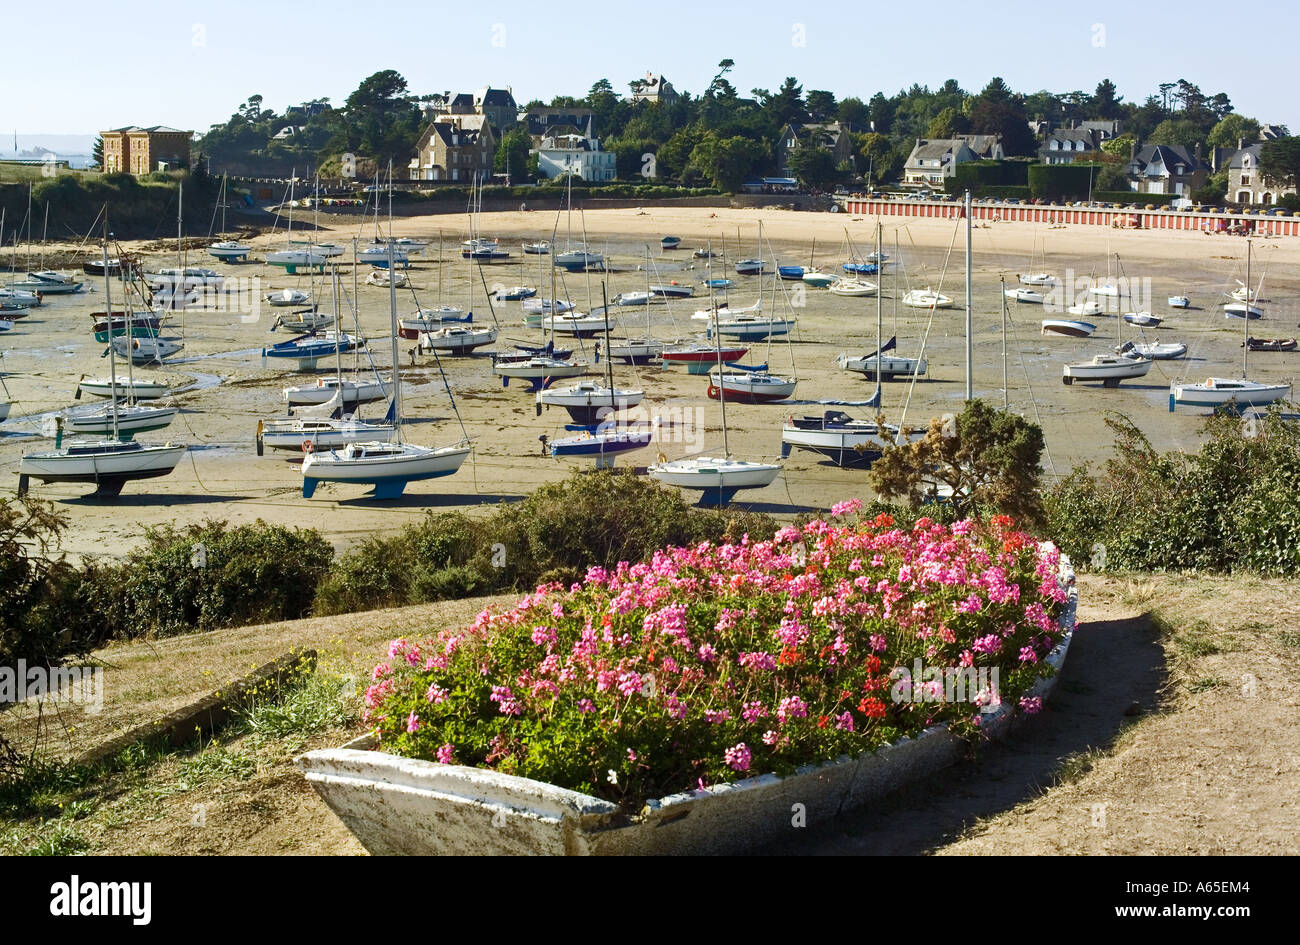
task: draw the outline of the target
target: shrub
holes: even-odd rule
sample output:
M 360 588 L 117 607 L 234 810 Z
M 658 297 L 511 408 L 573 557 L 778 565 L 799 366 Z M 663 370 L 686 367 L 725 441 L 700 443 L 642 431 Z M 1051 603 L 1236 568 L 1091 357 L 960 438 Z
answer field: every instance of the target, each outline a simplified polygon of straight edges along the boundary
M 318 582 L 328 570 L 334 551 L 319 532 L 258 522 L 234 527 L 215 520 L 177 530 L 169 525 L 146 529 L 146 546 L 132 552 L 116 570 L 117 581 L 108 595 L 116 597 L 117 635 L 130 636 L 147 633 L 166 634 L 304 617 L 309 613 Z
M 539 587 L 506 613 L 482 612 L 470 627 L 447 629 L 424 643 L 394 640 L 365 697 L 365 713 L 387 751 L 441 762 L 484 766 L 607 798 L 635 811 L 649 798 L 770 771 L 789 773 L 801 765 L 867 751 L 940 721 L 967 735 L 977 731 L 983 707 L 1017 699 L 1049 670 L 1042 660 L 1060 638 L 1055 616 L 1065 600 L 1055 550 L 1011 529 L 1009 519 L 941 526 L 921 518 L 911 532 L 897 529 L 887 516 L 859 525 L 818 522 L 783 529 L 770 541 L 666 549 L 645 564 L 590 569 L 583 583 L 566 592 L 556 583 Z M 979 690 L 957 696 L 930 675 L 911 681 L 915 660 L 933 667 L 985 667 Z M 843 515 L 861 508 L 856 500 L 835 509 Z
M 1096 473 L 1081 467 L 1044 494 L 1049 533 L 1078 564 L 1098 570 L 1204 570 L 1220 572 L 1243 570 L 1289 575 L 1300 573 L 1300 431 L 1272 411 L 1265 419 L 1245 422 L 1230 416 L 1211 417 L 1206 423 L 1207 438 L 1197 453 L 1158 453 L 1132 421 L 1120 415 L 1105 419 L 1116 435 L 1115 454 Z
M 678 492 L 645 478 L 604 471 L 575 474 L 566 480 L 541 486 L 520 502 L 500 505 L 492 515 L 477 520 L 459 513 L 428 514 L 418 523 L 407 526 L 396 536 L 370 539 L 341 557 L 321 584 L 314 607 L 318 613 L 337 613 L 463 597 L 510 589 L 520 589 L 551 581 L 576 582 L 592 565 L 611 567 L 621 560 L 641 561 L 665 545 L 738 538 L 747 531 L 752 537 L 769 537 L 776 525 L 768 516 L 729 510 L 699 510 L 688 507 Z

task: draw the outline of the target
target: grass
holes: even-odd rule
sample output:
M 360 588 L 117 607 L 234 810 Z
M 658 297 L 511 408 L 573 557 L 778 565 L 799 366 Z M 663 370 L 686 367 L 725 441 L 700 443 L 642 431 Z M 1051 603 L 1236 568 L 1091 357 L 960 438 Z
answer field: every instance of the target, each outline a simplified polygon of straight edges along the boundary
M 159 741 L 132 744 L 111 760 L 91 766 L 39 761 L 27 765 L 18 776 L 0 783 L 0 853 L 11 855 L 74 855 L 97 847 L 81 827 L 91 827 L 97 833 L 126 830 L 143 821 L 159 821 L 175 815 L 167 800 L 197 792 L 230 790 L 230 785 L 251 780 L 267 765 L 288 764 L 311 737 L 350 726 L 359 717 L 356 679 L 337 675 L 311 674 L 246 707 L 210 740 L 197 739 L 181 749 L 167 749 Z

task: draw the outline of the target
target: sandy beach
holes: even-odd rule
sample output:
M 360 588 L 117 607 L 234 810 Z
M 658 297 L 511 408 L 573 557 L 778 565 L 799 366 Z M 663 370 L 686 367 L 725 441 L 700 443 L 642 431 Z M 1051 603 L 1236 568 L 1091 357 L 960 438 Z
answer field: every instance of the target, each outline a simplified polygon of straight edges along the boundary
M 285 414 L 281 387 L 304 382 L 303 375 L 262 364 L 260 348 L 291 335 L 269 331 L 277 310 L 262 304 L 259 312 L 189 310 L 169 324 L 168 335 L 184 335 L 185 348 L 164 366 L 137 368 L 137 375 L 166 379 L 183 411 L 169 429 L 141 435 L 141 441 L 186 443 L 192 448 L 170 477 L 128 484 L 118 501 L 87 500 L 88 486 L 32 483 L 32 494 L 55 501 L 71 520 L 64 547 L 73 554 L 121 554 L 140 541 L 144 525 L 220 519 L 238 523 L 256 519 L 317 528 L 339 547 L 377 530 L 393 530 L 431 509 L 472 509 L 511 499 L 569 473 L 573 464 L 544 455 L 538 437 L 561 435 L 568 416 L 555 408 L 535 417 L 534 396 L 493 376 L 489 355 L 441 360 L 474 454 L 454 477 L 411 484 L 398 502 L 367 501 L 364 487 L 322 487 L 310 501 L 300 497 L 299 453 L 253 450 L 257 420 Z M 1188 408 L 1168 412 L 1169 382 L 1241 375 L 1243 324 L 1222 315 L 1224 296 L 1245 279 L 1246 241 L 1237 237 L 1004 223 L 974 229 L 974 388 L 977 396 L 1003 403 L 1001 277 L 1014 287 L 1017 273 L 1047 271 L 1069 279 L 1115 276 L 1137 281 L 1140 306 L 1120 302 L 1120 313 L 1140 307 L 1166 318 L 1145 340 L 1182 341 L 1189 349 L 1186 359 L 1155 363 L 1147 377 L 1113 388 L 1061 384 L 1062 365 L 1107 352 L 1138 333 L 1115 315 L 1092 317 L 1097 333 L 1084 339 L 1040 335 L 1040 318 L 1070 316 L 1009 302 L 1007 402 L 1046 429 L 1048 475 L 1066 475 L 1074 464 L 1105 458 L 1111 439 L 1103 415 L 1113 410 L 1130 415 L 1159 448 L 1194 447 L 1202 413 Z M 733 306 L 749 305 L 759 297 L 758 278 L 734 275 L 732 261 L 757 254 L 760 219 L 766 260 L 837 270 L 849 257 L 849 238 L 861 254 L 873 249 L 876 221 L 840 213 L 648 207 L 573 214 L 574 239 L 610 256 L 615 273 L 564 275 L 556 292 L 584 309 L 600 303 L 602 277 L 610 294 L 645 289 L 647 244 L 653 280 L 696 284 L 696 299 L 617 310 L 628 333 L 664 339 L 690 338 L 702 327 L 690 314 L 706 305 L 705 266 L 690 250 L 707 245 L 726 254 Z M 882 410 L 889 423 L 925 424 L 931 416 L 959 410 L 964 396 L 964 230 L 949 220 L 888 221 L 883 246 L 893 257 L 883 276 L 883 332 L 905 357 L 924 351 L 930 370 L 918 383 L 886 383 Z M 752 345 L 747 360 L 799 378 L 794 401 L 775 405 L 727 405 L 728 445 L 737 458 L 776 460 L 785 417 L 837 409 L 865 419 L 875 383 L 837 368 L 838 353 L 865 354 L 876 348 L 877 302 L 784 283 L 763 282 L 764 310 L 798 317 L 791 337 Z M 485 304 L 483 286 L 527 284 L 550 296 L 550 258 L 521 254 L 522 242 L 553 237 L 564 247 L 567 221 L 551 212 L 483 213 L 479 232 L 499 238 L 511 259 L 482 269 L 459 256 L 469 225 L 464 214 L 397 218 L 393 234 L 433 240 L 408 271 L 412 287 L 398 290 L 398 316 L 448 303 L 473 310 L 476 322 L 499 323 L 501 349 L 513 342 L 541 343 L 540 330 L 523 328 L 519 302 Z M 88 277 L 82 294 L 50 298 L 0 338 L 12 416 L 0 426 L 0 464 L 12 494 L 22 453 L 50 447 L 39 435 L 45 415 L 69 407 L 80 376 L 107 376 L 105 346 L 92 340 L 87 313 L 104 310 L 104 280 Z M 618 461 L 644 467 L 659 456 L 715 455 L 723 449 L 719 405 L 706 397 L 707 379 L 675 369 L 614 365 L 615 385 L 645 390 L 640 416 L 675 419 L 659 441 Z M 795 452 L 771 487 L 740 494 L 741 503 L 787 516 L 868 492 L 865 472 L 836 469 L 813 454 Z M 1260 285 L 1264 318 L 1248 326 L 1255 337 L 1296 336 L 1300 240 L 1254 240 L 1253 282 Z M 432 355 L 403 363 L 406 440 L 432 447 L 460 440 L 461 429 Z M 275 288 L 302 287 L 329 311 L 329 282 L 254 262 L 229 266 L 191 249 L 185 262 L 248 280 L 255 298 Z M 359 324 L 375 366 L 387 375 L 390 365 L 388 290 L 361 284 Z M 373 220 L 322 214 L 316 239 L 346 242 L 375 236 Z M 1252 380 L 1290 382 L 1299 354 L 1255 354 L 1249 359 Z M 936 286 L 957 303 L 933 314 L 896 304 L 904 290 Z M 176 251 L 150 243 L 146 268 L 177 265 Z M 284 228 L 254 240 L 254 259 L 285 244 Z M 1171 293 L 1191 296 L 1189 310 L 1168 309 Z M 681 250 L 659 250 L 664 235 L 682 237 Z M 340 272 L 349 295 L 353 278 L 349 261 Z M 316 376 L 333 376 L 333 361 L 322 361 Z M 404 359 L 415 342 L 399 340 Z

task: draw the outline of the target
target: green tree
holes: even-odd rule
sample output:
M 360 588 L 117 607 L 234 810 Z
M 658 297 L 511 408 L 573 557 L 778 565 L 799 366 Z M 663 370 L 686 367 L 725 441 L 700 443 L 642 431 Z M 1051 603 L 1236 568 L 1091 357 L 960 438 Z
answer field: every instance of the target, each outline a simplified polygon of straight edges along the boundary
M 1126 164 L 1107 164 L 1101 168 L 1094 180 L 1093 191 L 1126 191 L 1130 189 Z
M 1137 140 L 1133 134 L 1127 132 L 1102 142 L 1101 149 L 1106 153 L 1127 160 L 1130 155 L 1132 147 Z
M 1254 119 L 1233 113 L 1219 120 L 1211 130 L 1205 142 L 1209 148 L 1237 148 L 1239 140 L 1248 145 L 1258 140 L 1260 131 L 1260 123 Z
M 862 128 L 866 127 L 869 121 L 869 110 L 860 98 L 849 97 L 840 101 L 836 110 L 836 119 L 841 122 L 852 126 Z
M 914 507 L 921 505 L 935 481 L 951 489 L 951 502 L 957 515 L 965 517 L 989 510 L 1011 515 L 1030 525 L 1042 521 L 1043 512 L 1039 493 L 1040 459 L 1045 445 L 1041 428 L 1016 414 L 995 409 L 978 398 L 968 401 L 959 415 L 932 419 L 926 435 L 918 442 L 887 447 L 870 471 L 870 484 L 884 499 L 905 499 Z
M 693 150 L 703 137 L 703 132 L 694 126 L 689 126 L 677 132 L 658 148 L 656 154 L 656 171 L 658 176 L 673 179 L 680 178 L 687 166 Z
M 1099 119 L 1119 119 L 1122 114 L 1122 96 L 1117 95 L 1117 87 L 1108 77 L 1102 80 L 1097 86 L 1092 99 L 1091 107 L 1093 115 Z
M 503 133 L 494 156 L 493 167 L 494 173 L 509 173 L 512 179 L 512 183 L 526 177 L 531 139 L 525 127 L 517 126 Z
M 1200 127 L 1194 121 L 1187 119 L 1166 119 L 1155 128 L 1147 139 L 1149 144 L 1191 147 L 1203 138 Z
M 927 128 L 925 137 L 937 139 L 949 139 L 958 134 L 966 133 L 970 127 L 970 121 L 957 110 L 948 106 L 938 113 L 931 121 Z
M 824 190 L 838 180 L 840 175 L 832 152 L 827 149 L 806 144 L 794 149 L 788 157 L 788 166 L 791 173 L 807 188 L 814 191 Z
M 979 134 L 1000 134 L 1003 149 L 1008 156 L 1033 154 L 1036 149 L 1036 142 L 1028 126 L 1028 119 L 1022 102 L 1014 96 L 1000 77 L 994 77 L 976 99 L 970 111 L 970 127 L 972 132 Z
M 103 141 L 102 136 L 97 136 L 92 147 L 92 160 L 95 166 L 103 171 L 104 166 Z
M 767 156 L 763 145 L 750 139 L 738 136 L 719 138 L 715 132 L 708 132 L 692 150 L 689 163 L 695 167 L 719 189 L 729 192 L 737 192 L 753 168 Z
M 805 97 L 806 106 L 809 118 L 814 122 L 824 122 L 832 120 L 836 116 L 837 102 L 833 93 L 822 90 L 809 90 Z
M 1300 180 L 1300 138 L 1292 137 L 1284 137 L 1267 142 L 1261 147 L 1258 165 L 1260 173 L 1269 181 L 1283 187 L 1295 188 Z

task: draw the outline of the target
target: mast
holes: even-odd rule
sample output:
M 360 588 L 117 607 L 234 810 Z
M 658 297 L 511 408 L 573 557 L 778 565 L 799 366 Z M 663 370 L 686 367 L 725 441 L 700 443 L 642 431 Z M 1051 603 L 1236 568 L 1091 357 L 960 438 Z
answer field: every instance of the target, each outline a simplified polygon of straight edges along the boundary
M 104 230 L 104 240 L 102 250 L 105 284 L 105 300 L 108 318 L 110 373 L 111 413 L 113 440 L 119 440 L 118 417 L 118 403 L 116 369 L 112 330 L 111 281 L 109 274 L 107 246 L 108 246 L 108 226 L 107 213 L 105 213 Z M 126 336 L 129 350 L 131 337 L 129 319 L 126 325 Z
M 973 313 L 972 290 L 972 260 L 971 193 L 967 190 L 964 197 L 964 210 L 966 221 L 965 267 L 966 293 L 965 324 L 965 354 L 966 376 L 965 393 L 967 402 L 973 399 L 973 364 L 972 331 Z
M 1004 404 L 1004 410 L 1009 408 L 1009 394 L 1007 360 L 1007 298 L 1005 288 L 1005 277 L 1001 277 L 1002 295 L 1002 357 Z
M 1251 258 L 1252 244 L 1251 240 L 1247 238 L 1246 297 L 1243 324 L 1243 365 L 1242 378 L 1246 379 L 1248 366 L 1249 336 L 1249 323 L 1251 311 L 1250 289 L 1251 273 Z
M 181 280 L 180 288 L 184 288 L 184 267 L 183 244 L 182 230 L 183 210 L 183 181 L 178 181 L 177 237 L 178 241 L 178 265 L 182 271 L 178 274 Z
M 718 371 L 718 390 L 721 412 L 724 454 L 724 459 L 730 459 L 725 408 L 725 391 L 723 365 L 720 342 L 720 329 L 716 309 L 714 315 L 714 333 L 716 360 Z
M 877 350 L 876 379 L 878 391 L 883 391 L 882 377 L 883 361 L 883 303 L 881 287 L 877 284 Z M 877 273 L 880 273 L 880 260 L 883 224 L 878 219 L 877 224 L 876 245 Z M 876 408 L 878 412 L 883 414 L 882 406 L 878 400 Z M 881 281 L 878 275 L 878 283 Z
M 397 317 L 396 285 L 391 276 L 394 264 L 394 252 L 391 239 L 387 245 L 387 256 L 390 275 L 389 285 L 390 297 L 391 346 L 393 372 L 393 394 L 392 398 L 394 430 L 397 443 L 402 443 L 401 430 L 402 424 Z

